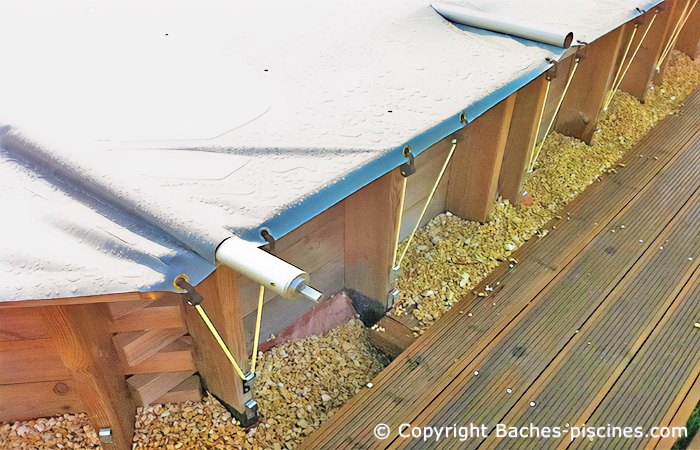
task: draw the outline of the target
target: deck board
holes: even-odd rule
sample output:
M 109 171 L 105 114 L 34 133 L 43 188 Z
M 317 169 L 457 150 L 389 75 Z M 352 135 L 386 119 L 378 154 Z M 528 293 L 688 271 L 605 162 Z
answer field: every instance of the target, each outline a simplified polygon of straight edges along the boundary
M 669 424 L 662 421 L 668 412 L 678 408 L 688 391 L 689 384 L 695 381 L 700 374 L 700 341 L 697 329 L 692 326 L 700 317 L 700 277 L 696 277 L 690 287 L 679 300 L 678 308 L 670 314 L 656 330 L 648 342 L 620 377 L 613 388 L 588 421 L 593 424 L 612 421 L 631 422 L 646 427 Z M 623 442 L 615 440 L 609 442 L 609 448 L 644 448 L 649 439 L 645 437 L 639 440 Z M 587 445 L 576 448 L 593 448 Z
M 670 274 L 664 270 L 649 274 L 644 271 L 652 255 L 659 253 L 658 247 L 668 240 L 672 243 L 692 243 L 690 251 L 694 253 L 700 249 L 695 226 L 700 213 L 700 204 L 696 194 L 691 207 L 687 207 L 687 196 L 698 189 L 689 187 L 700 185 L 700 172 L 688 170 L 695 176 L 692 184 L 684 182 L 686 177 L 675 178 L 678 170 L 672 170 L 625 213 L 616 219 L 629 225 L 623 230 L 602 233 L 563 271 L 564 275 L 539 298 L 534 299 L 537 305 L 529 310 L 503 338 L 498 345 L 487 347 L 483 357 L 476 359 L 412 424 L 420 425 L 456 424 L 460 426 L 471 423 L 511 423 L 502 420 L 518 398 L 530 409 L 529 402 L 535 401 L 537 411 L 545 411 L 550 406 L 568 406 L 583 395 L 581 387 L 591 384 L 590 376 L 601 372 L 588 372 L 584 363 L 565 375 L 565 385 L 570 388 L 568 393 L 558 388 L 548 402 L 530 394 L 530 387 L 558 355 L 587 327 L 591 316 L 608 302 L 620 300 L 610 293 L 626 279 L 642 277 L 648 289 L 670 280 Z M 540 426 L 562 426 L 574 417 L 558 414 L 553 419 L 532 420 Z M 598 351 L 613 337 L 605 335 L 599 339 L 583 341 L 584 346 Z M 544 448 L 545 443 L 522 440 L 528 448 Z M 679 229 L 671 227 L 677 233 L 664 233 L 669 223 L 680 221 Z M 422 441 L 406 440 L 407 448 L 422 448 Z M 649 209 L 665 211 L 644 221 Z M 668 183 L 675 180 L 677 187 L 668 198 Z M 629 318 L 610 327 L 624 330 Z M 673 168 L 690 168 L 682 158 Z M 434 448 L 448 448 L 454 442 L 444 441 Z M 661 253 L 676 255 L 670 245 Z M 507 440 L 505 449 L 516 443 L 511 440 Z M 467 447 L 478 444 L 467 440 Z M 654 272 L 658 265 L 654 265 L 650 271 Z M 654 234 L 654 239 L 643 239 Z M 597 322 L 592 329 L 598 330 Z M 471 412 L 466 418 L 464 411 Z M 512 388 L 511 395 L 505 391 Z M 682 207 L 683 213 L 677 214 Z
M 512 271 L 500 266 L 483 284 L 500 282 L 498 291 L 486 299 L 470 296 L 462 300 L 375 378 L 373 388 L 363 390 L 303 443 L 301 448 L 454 448 L 455 441 L 427 442 L 396 438 L 396 429 L 401 423 L 443 425 L 526 420 L 532 413 L 538 420 L 575 420 L 587 413 L 601 414 L 608 398 L 614 396 L 617 377 L 625 378 L 627 364 L 640 358 L 658 330 L 664 326 L 665 312 L 681 301 L 680 289 L 691 278 L 696 263 L 672 255 L 698 252 L 698 188 L 700 184 L 700 93 L 696 92 L 687 99 L 683 113 L 664 120 L 623 159 L 627 166 L 617 174 L 595 183 L 564 209 L 573 219 L 554 223 L 558 228 L 543 239 L 531 239 L 514 254 L 521 262 Z M 536 448 L 560 445 L 554 439 L 543 442 L 520 440 L 488 441 L 476 440 L 459 444 L 465 448 Z M 649 404 L 649 415 L 661 421 L 674 400 Z M 691 363 L 678 366 L 677 384 L 682 384 L 695 373 Z M 378 440 L 372 433 L 378 423 L 388 424 L 392 431 L 390 439 Z M 576 347 L 593 339 L 589 356 L 577 353 Z M 531 400 L 540 405 L 559 403 L 556 409 L 528 406 Z M 592 362 L 603 354 L 607 367 Z M 563 391 L 575 401 L 561 401 Z M 662 381 L 660 369 L 650 374 Z M 623 411 L 619 406 L 610 406 L 609 411 Z M 659 253 L 658 247 L 665 244 L 668 251 Z M 634 416 L 635 406 L 628 406 L 629 413 Z M 575 364 L 583 364 L 583 370 L 575 370 Z

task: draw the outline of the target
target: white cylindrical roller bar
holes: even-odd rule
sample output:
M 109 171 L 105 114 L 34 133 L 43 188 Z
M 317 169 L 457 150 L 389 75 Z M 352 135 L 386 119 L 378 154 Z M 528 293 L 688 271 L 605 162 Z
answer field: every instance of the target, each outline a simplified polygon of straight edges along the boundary
M 573 40 L 573 33 L 565 30 L 545 29 L 533 26 L 529 24 L 460 6 L 456 5 L 441 3 L 438 2 L 430 4 L 438 13 L 450 21 L 465 25 L 514 36 L 542 43 L 565 48 L 568 48 Z
M 311 277 L 304 271 L 261 249 L 254 243 L 232 236 L 221 243 L 215 252 L 217 261 L 231 268 L 241 275 L 245 276 L 290 300 L 297 299 L 300 295 L 317 302 L 322 300 L 323 295 L 308 285 Z

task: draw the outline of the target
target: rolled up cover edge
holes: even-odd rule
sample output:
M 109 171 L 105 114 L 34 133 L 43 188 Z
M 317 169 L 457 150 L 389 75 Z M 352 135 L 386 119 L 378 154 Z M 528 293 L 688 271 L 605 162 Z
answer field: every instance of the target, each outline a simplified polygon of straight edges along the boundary
M 233 269 L 240 274 L 291 300 L 298 298 L 300 293 L 296 291 L 295 282 L 300 279 L 307 283 L 309 282 L 309 276 L 306 272 L 258 247 L 255 243 L 244 240 L 236 236 L 231 236 L 223 241 L 216 250 L 216 257 L 217 261 Z
M 495 15 L 475 10 L 460 6 L 436 2 L 431 4 L 433 9 L 448 20 L 464 25 L 523 38 L 542 43 L 564 48 L 569 48 L 573 40 L 573 32 L 563 30 L 551 29 L 547 30 L 533 26 L 529 26 L 517 21 L 499 17 Z

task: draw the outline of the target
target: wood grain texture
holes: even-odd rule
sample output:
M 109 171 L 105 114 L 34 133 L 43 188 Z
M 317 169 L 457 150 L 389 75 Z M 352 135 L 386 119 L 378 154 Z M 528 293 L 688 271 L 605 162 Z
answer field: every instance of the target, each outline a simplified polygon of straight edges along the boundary
M 433 198 L 425 214 L 420 223 L 419 228 L 425 225 L 436 216 L 446 211 L 446 206 L 449 178 L 448 178 L 450 170 L 448 169 Z M 427 196 L 409 208 L 404 210 L 399 237 L 401 241 L 409 236 L 418 220 L 427 200 Z M 433 174 L 437 177 L 438 171 Z
M 137 292 L 110 294 L 90 296 L 49 299 L 24 300 L 18 301 L 0 302 L 0 309 L 9 308 L 38 307 L 36 306 L 63 306 L 96 303 L 131 302 L 142 300 L 155 300 L 168 293 L 167 292 L 153 291 L 151 292 Z
M 390 289 L 390 272 L 393 265 L 396 225 L 398 220 L 403 178 L 397 168 L 366 186 L 345 199 L 345 286 L 358 292 L 386 307 L 387 303 L 387 295 Z
M 196 402 L 201 401 L 203 395 L 200 379 L 198 375 L 192 375 L 169 391 L 156 399 L 153 403 L 172 403 L 190 401 Z
M 442 168 L 451 148 L 453 135 L 451 135 L 428 148 L 415 158 L 416 172 L 408 178 L 402 221 L 399 234 L 401 240 L 405 239 L 413 229 Z M 451 164 L 447 169 L 420 224 L 422 226 L 441 213 L 446 211 L 447 194 L 451 169 Z
M 136 300 L 117 302 L 112 302 L 107 304 L 111 319 L 114 321 L 119 319 L 126 315 L 138 312 L 139 311 L 154 302 L 154 300 L 148 299 L 146 300 L 140 299 Z
M 520 203 L 521 189 L 525 173 L 531 158 L 539 131 L 538 125 L 543 117 L 543 105 L 546 99 L 548 74 L 544 73 L 519 90 L 515 102 L 498 181 L 498 191 L 500 196 L 516 205 Z
M 27 340 L 46 338 L 48 334 L 41 315 L 36 309 L 30 308 L 14 308 L 3 310 L 0 314 L 0 341 Z
M 97 430 L 111 427 L 114 444 L 102 444 L 105 450 L 131 448 L 135 417 L 135 405 L 129 394 L 109 330 L 109 315 L 105 304 L 85 304 L 79 305 L 41 307 L 41 313 L 65 365 L 70 372 L 70 379 L 93 426 Z
M 159 398 L 186 380 L 193 375 L 194 370 L 186 370 L 186 371 L 137 374 L 132 376 L 127 379 L 127 383 L 134 392 L 137 404 L 141 406 L 148 406 L 154 403 Z
M 481 222 L 487 221 L 497 197 L 498 181 L 513 110 L 515 104 L 516 94 L 512 94 L 480 116 L 459 132 L 457 148 L 452 160 L 446 208 L 454 214 L 465 219 Z
M 698 3 L 691 13 L 685 25 L 682 29 L 675 44 L 675 49 L 689 55 L 691 58 L 696 59 L 700 50 L 700 3 Z
M 662 52 L 671 43 L 676 26 L 682 21 L 684 10 L 687 4 L 688 9 L 685 14 L 691 13 L 690 8 L 695 0 L 666 0 L 663 6 L 670 8 L 668 23 L 663 37 Z M 660 65 L 652 72 L 652 82 L 659 87 L 663 81 L 664 74 L 671 58 L 672 51 L 677 45 L 678 41 L 676 38 L 676 42 Z M 700 22 L 696 22 L 696 23 L 700 29 Z
M 186 371 L 195 369 L 194 362 L 192 356 L 192 340 L 190 336 L 182 336 L 159 351 L 136 365 L 130 366 L 127 365 L 123 370 L 126 375 L 146 373 Z
M 242 381 L 195 308 L 183 303 L 183 308 L 190 335 L 192 335 L 194 363 L 205 387 L 216 396 L 241 413 L 245 410 L 244 403 L 251 396 L 243 394 Z M 203 298 L 202 306 L 233 356 L 244 372 L 248 370 L 248 361 L 244 337 L 243 325 L 240 309 L 236 279 L 236 272 L 223 265 L 198 285 L 197 289 Z
M 49 338 L 24 341 L 14 341 L 0 342 L 0 384 L 29 383 L 43 381 L 60 380 L 69 378 L 70 374 L 64 365 L 58 352 L 53 340 Z
M 115 333 L 144 330 L 157 330 L 169 328 L 185 328 L 184 318 L 182 316 L 181 307 L 178 303 L 177 305 L 154 306 L 149 306 L 133 312 L 123 315 L 110 323 L 110 330 Z
M 75 389 L 72 380 L 59 380 L 30 383 L 26 383 L 7 385 L 0 385 L 0 422 L 10 422 L 33 419 L 39 417 L 49 417 L 54 415 L 81 412 L 85 410 Z
M 114 343 L 118 351 L 127 365 L 134 366 L 144 361 L 159 351 L 187 333 L 187 329 L 183 327 L 179 328 L 175 328 L 157 329 L 138 331 L 118 333 L 113 336 Z
M 377 322 L 377 326 L 382 328 L 384 331 L 372 329 L 369 336 L 371 344 L 392 358 L 395 358 L 413 343 L 416 339 L 413 335 L 411 329 L 390 316 L 385 316 Z
M 562 57 L 555 65 L 550 68 L 548 72 L 552 78 L 549 93 L 546 101 L 542 123 L 537 136 L 537 142 L 541 142 L 544 139 L 548 124 L 551 122 L 560 99 L 563 94 L 565 86 L 567 82 L 568 76 L 573 66 L 576 51 L 571 51 L 571 53 Z
M 641 23 L 634 40 L 630 52 L 634 52 L 648 27 L 648 32 L 638 52 L 621 84 L 620 89 L 639 99 L 644 100 L 655 72 L 657 62 L 666 44 L 665 38 L 672 29 L 674 25 L 670 19 L 679 3 L 686 0 L 668 0 L 659 5 L 661 9 L 653 8 L 645 13 L 640 19 Z M 649 27 L 651 21 L 657 10 L 659 11 L 654 23 Z
M 579 52 L 579 64 L 564 99 L 553 129 L 565 135 L 576 137 L 590 144 L 596 128 L 598 116 L 603 106 L 606 95 L 612 85 L 617 70 L 621 47 L 626 46 L 627 41 L 622 40 L 627 28 L 623 25 L 590 43 Z

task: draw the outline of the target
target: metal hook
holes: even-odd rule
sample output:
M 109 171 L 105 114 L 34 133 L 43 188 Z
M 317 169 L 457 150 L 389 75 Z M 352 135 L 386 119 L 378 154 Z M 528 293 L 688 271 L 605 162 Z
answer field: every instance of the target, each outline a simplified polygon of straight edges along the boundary
M 402 176 L 407 177 L 413 174 L 416 170 L 414 157 L 411 151 L 411 146 L 406 146 L 403 151 L 404 156 L 408 157 L 409 161 L 400 166 L 400 171 Z
M 260 233 L 263 239 L 264 239 L 268 242 L 269 246 L 270 253 L 275 254 L 276 254 L 276 241 L 272 235 L 271 234 L 269 229 L 265 227 L 261 229 Z
M 185 274 L 181 274 L 176 277 L 173 283 L 176 288 L 184 292 L 185 300 L 189 305 L 194 306 L 199 305 L 203 301 L 203 297 L 196 291 L 194 287 L 190 284 L 189 279 Z

